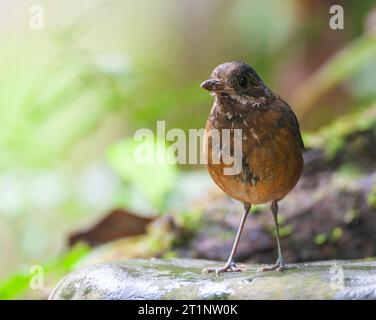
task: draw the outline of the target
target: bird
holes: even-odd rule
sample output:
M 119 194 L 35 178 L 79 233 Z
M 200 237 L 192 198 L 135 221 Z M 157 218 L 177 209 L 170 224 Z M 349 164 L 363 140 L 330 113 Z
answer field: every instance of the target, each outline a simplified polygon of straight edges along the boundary
M 278 204 L 296 185 L 301 175 L 303 168 L 303 152 L 305 148 L 298 120 L 292 108 L 278 95 L 265 85 L 261 78 L 252 67 L 243 62 L 233 61 L 218 65 L 213 71 L 209 79 L 201 83 L 201 87 L 211 93 L 214 98 L 214 102 L 205 127 L 203 149 L 209 174 L 219 188 L 231 197 L 243 203 L 244 211 L 229 257 L 225 265 L 220 268 L 205 268 L 204 273 L 214 272 L 218 274 L 226 272 L 237 272 L 245 270 L 245 266 L 237 265 L 234 259 L 244 225 L 252 205 L 271 203 L 271 211 L 275 222 L 278 259 L 274 265 L 262 267 L 258 271 L 282 271 L 297 267 L 285 263 L 282 255 L 278 219 Z M 223 135 L 219 134 L 219 140 L 215 138 L 214 132 L 223 132 L 227 130 L 230 134 L 230 139 L 226 140 Z M 227 148 L 232 156 L 232 163 L 225 158 L 221 152 Z M 236 161 L 238 165 L 238 170 L 233 170 L 230 175 L 226 170 L 234 167 Z M 235 132 L 241 132 L 240 138 L 235 144 Z M 239 156 L 235 158 L 237 145 L 240 151 Z

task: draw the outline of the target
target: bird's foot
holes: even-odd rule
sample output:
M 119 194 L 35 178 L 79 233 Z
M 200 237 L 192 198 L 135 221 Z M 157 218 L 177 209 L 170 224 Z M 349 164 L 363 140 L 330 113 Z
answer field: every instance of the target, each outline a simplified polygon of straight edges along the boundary
M 298 268 L 298 266 L 293 264 L 287 264 L 283 261 L 277 260 L 278 261 L 274 264 L 275 265 L 262 267 L 257 270 L 259 272 L 269 272 L 267 271 L 281 272 L 286 270 L 290 270 Z
M 229 272 L 242 272 L 246 270 L 247 269 L 246 265 L 237 265 L 233 262 L 229 263 L 226 263 L 226 265 L 220 268 L 206 268 L 202 270 L 203 275 L 204 274 L 211 273 L 215 273 L 217 276 L 222 273 Z

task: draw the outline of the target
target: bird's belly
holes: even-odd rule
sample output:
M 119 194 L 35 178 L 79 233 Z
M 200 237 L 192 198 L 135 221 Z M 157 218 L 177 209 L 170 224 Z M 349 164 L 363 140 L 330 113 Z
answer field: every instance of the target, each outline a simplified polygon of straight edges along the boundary
M 264 141 L 261 146 L 257 146 L 253 147 L 249 150 L 247 160 L 252 173 L 256 178 L 254 183 L 244 181 L 235 175 L 225 175 L 223 170 L 227 166 L 222 163 L 220 164 L 208 164 L 208 169 L 210 174 L 215 182 L 221 189 L 234 198 L 240 201 L 255 204 L 265 203 L 274 200 L 280 200 L 295 186 L 301 174 L 303 166 L 303 160 L 300 146 L 291 135 L 287 133 L 274 136 L 272 139 Z M 290 143 L 286 143 L 287 138 Z

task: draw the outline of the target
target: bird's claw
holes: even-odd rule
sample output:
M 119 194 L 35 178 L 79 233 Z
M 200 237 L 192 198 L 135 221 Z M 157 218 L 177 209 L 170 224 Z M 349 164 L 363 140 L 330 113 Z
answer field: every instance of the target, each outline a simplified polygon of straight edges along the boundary
M 227 272 L 242 272 L 246 270 L 247 269 L 246 265 L 242 265 L 228 264 L 230 265 L 226 265 L 220 268 L 206 268 L 202 270 L 202 272 L 203 274 L 214 273 L 218 276 L 219 274 Z
M 281 272 L 287 270 L 297 269 L 298 267 L 297 265 L 291 264 L 287 264 L 283 262 L 277 262 L 277 263 L 271 266 L 267 266 L 259 268 L 257 271 L 260 272 L 270 272 L 268 271 Z

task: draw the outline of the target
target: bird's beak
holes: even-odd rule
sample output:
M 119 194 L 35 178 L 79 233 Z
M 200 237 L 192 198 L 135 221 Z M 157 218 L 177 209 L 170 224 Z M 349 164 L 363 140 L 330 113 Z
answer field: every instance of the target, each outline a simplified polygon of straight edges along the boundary
M 223 91 L 225 88 L 225 86 L 223 82 L 219 80 L 213 79 L 209 79 L 201 83 L 201 87 L 206 90 L 213 92 Z

